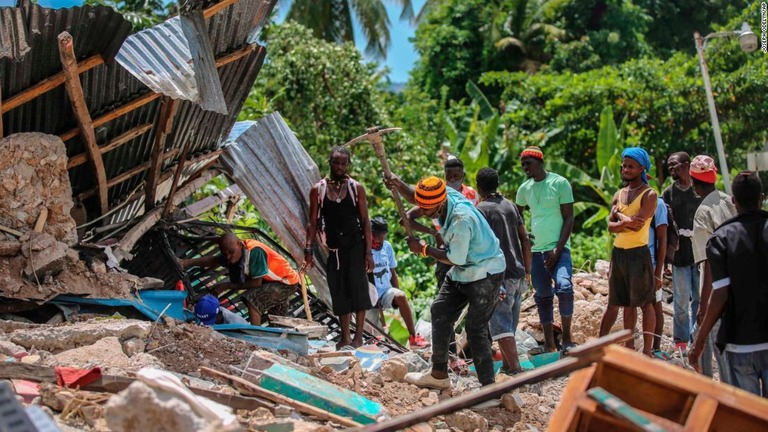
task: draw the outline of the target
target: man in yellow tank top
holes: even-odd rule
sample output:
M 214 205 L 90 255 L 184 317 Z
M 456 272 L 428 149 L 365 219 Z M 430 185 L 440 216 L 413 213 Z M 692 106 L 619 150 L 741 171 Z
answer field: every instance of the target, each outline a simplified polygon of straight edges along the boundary
M 624 308 L 624 328 L 634 331 L 637 317 L 636 308 L 640 307 L 642 311 L 643 345 L 643 353 L 652 357 L 653 334 L 655 329 L 655 314 L 654 307 L 655 297 L 654 276 L 650 253 L 648 248 L 649 228 L 656 209 L 658 198 L 656 193 L 648 184 L 648 171 L 651 165 L 649 156 L 645 150 L 637 147 L 629 147 L 622 154 L 621 176 L 626 185 L 615 194 L 609 221 L 609 231 L 616 234 L 611 260 L 608 306 L 601 324 L 601 335 L 607 334 L 616 318 L 619 306 Z

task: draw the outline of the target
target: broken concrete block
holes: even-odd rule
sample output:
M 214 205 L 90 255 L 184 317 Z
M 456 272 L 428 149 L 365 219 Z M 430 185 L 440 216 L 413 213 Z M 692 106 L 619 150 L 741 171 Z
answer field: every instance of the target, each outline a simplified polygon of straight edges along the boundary
M 96 260 L 95 260 L 90 264 L 91 270 L 95 273 L 99 273 L 103 274 L 107 272 L 106 264 L 100 261 Z
M 501 401 L 502 405 L 509 411 L 515 413 L 520 412 L 525 405 L 525 403 L 520 395 L 515 393 L 507 393 L 502 396 Z
M 19 254 L 21 250 L 21 242 L 14 240 L 0 240 L 0 256 L 15 256 Z
M 479 430 L 482 432 L 488 431 L 488 422 L 485 418 L 478 414 L 468 410 L 463 410 L 452 414 L 445 416 L 445 422 L 451 427 L 463 431 L 472 431 Z
M 10 356 L 18 359 L 26 355 L 27 355 L 27 350 L 20 346 L 10 341 L 0 340 L 0 354 Z
M 27 266 L 24 270 L 24 277 L 32 281 L 42 281 L 49 276 L 54 276 L 60 273 L 64 269 L 64 265 L 66 261 L 68 248 L 66 244 L 60 242 L 56 242 L 50 247 L 37 252 L 32 252 L 27 262 Z
M 409 372 L 408 367 L 401 358 L 394 358 L 383 363 L 379 371 L 379 373 L 384 380 L 385 381 L 389 381 L 402 382 L 406 374 Z
M 56 327 L 44 326 L 18 329 L 8 336 L 11 341 L 28 349 L 33 347 L 55 353 L 70 349 L 93 344 L 106 337 L 116 337 L 120 340 L 135 338 L 143 339 L 148 336 L 152 323 L 144 321 L 123 319 L 119 320 L 97 321 L 91 320 L 73 325 Z
M 118 368 L 122 369 L 126 368 L 130 365 L 130 361 L 128 357 L 123 351 L 123 349 L 117 337 L 107 337 L 91 345 L 68 350 L 55 355 L 57 362 L 61 365 L 77 367 L 84 367 L 90 364 L 97 364 L 100 366 L 108 368 Z
M 342 416 L 348 417 L 362 424 L 371 424 L 377 422 L 382 416 L 386 415 L 386 409 L 380 404 L 353 392 L 329 383 L 323 380 L 297 370 L 278 364 L 274 365 L 262 371 L 260 376 L 245 375 L 244 378 L 248 379 L 266 389 L 274 392 Z
M 178 398 L 170 397 L 160 397 L 152 388 L 140 381 L 136 381 L 123 391 L 111 397 L 105 407 L 105 418 L 110 429 L 115 432 L 143 432 L 151 430 L 180 431 L 203 431 L 208 430 L 208 422 L 196 414 L 186 402 Z
M 140 339 L 136 338 L 132 338 L 126 340 L 122 342 L 123 351 L 128 357 L 132 357 L 137 354 L 144 352 L 146 345 L 144 341 Z

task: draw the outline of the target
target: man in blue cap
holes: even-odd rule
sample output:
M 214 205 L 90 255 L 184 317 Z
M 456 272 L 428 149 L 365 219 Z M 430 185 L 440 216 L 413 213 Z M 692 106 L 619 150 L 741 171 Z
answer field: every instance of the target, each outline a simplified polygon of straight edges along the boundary
M 637 317 L 636 308 L 640 307 L 642 311 L 643 351 L 645 355 L 652 356 L 653 337 L 656 319 L 654 307 L 655 297 L 654 271 L 648 246 L 650 225 L 657 206 L 658 198 L 656 193 L 648 184 L 648 172 L 651 166 L 650 158 L 646 151 L 638 147 L 631 147 L 624 150 L 622 157 L 621 176 L 626 185 L 614 195 L 609 221 L 609 232 L 617 234 L 611 259 L 608 306 L 601 323 L 600 336 L 607 334 L 616 318 L 619 306 L 624 308 L 624 328 L 634 331 Z M 630 342 L 628 346 L 633 347 L 634 342 Z
M 210 326 L 216 324 L 249 324 L 243 317 L 230 311 L 225 308 L 220 307 L 220 302 L 215 296 L 208 294 L 199 299 L 195 305 L 194 310 L 196 316 L 203 325 Z

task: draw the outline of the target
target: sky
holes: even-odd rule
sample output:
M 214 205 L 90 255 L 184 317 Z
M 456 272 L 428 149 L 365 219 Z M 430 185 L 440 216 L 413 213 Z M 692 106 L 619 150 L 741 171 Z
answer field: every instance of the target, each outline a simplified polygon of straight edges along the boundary
M 389 68 L 389 79 L 394 83 L 403 83 L 407 81 L 409 72 L 412 68 L 418 57 L 409 39 L 414 36 L 415 27 L 408 22 L 399 20 L 400 10 L 395 1 L 385 0 L 385 4 L 387 9 L 391 25 L 390 31 L 391 41 L 390 49 L 385 60 L 379 63 Z M 39 0 L 38 4 L 44 7 L 69 7 L 82 4 L 82 0 Z M 356 22 L 356 46 L 364 53 L 365 43 L 359 38 L 360 32 Z M 426 0 L 412 0 L 416 12 L 422 7 Z M 15 5 L 15 0 L 0 0 L 0 7 Z M 278 21 L 282 21 L 288 9 L 283 7 L 278 13 Z

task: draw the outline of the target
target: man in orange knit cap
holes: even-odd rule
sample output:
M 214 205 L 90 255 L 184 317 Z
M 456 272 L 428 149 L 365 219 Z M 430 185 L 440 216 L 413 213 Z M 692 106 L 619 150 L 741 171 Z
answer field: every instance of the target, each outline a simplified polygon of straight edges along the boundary
M 415 237 L 408 238 L 408 245 L 412 252 L 452 266 L 431 307 L 433 348 L 431 373 L 410 373 L 405 377 L 405 381 L 421 387 L 444 389 L 451 387 L 448 375 L 448 349 L 450 337 L 456 322 L 463 308 L 469 304 L 466 324 L 467 338 L 471 348 L 478 378 L 482 385 L 491 384 L 495 381 L 489 329 L 489 322 L 497 302 L 506 264 L 498 239 L 483 215 L 459 192 L 446 186 L 444 181 L 436 177 L 428 177 L 420 181 L 414 190 L 395 176 L 386 183 L 398 188 L 407 200 L 416 204 L 427 218 L 438 218 L 441 236 L 445 244 L 445 249 L 438 249 Z

